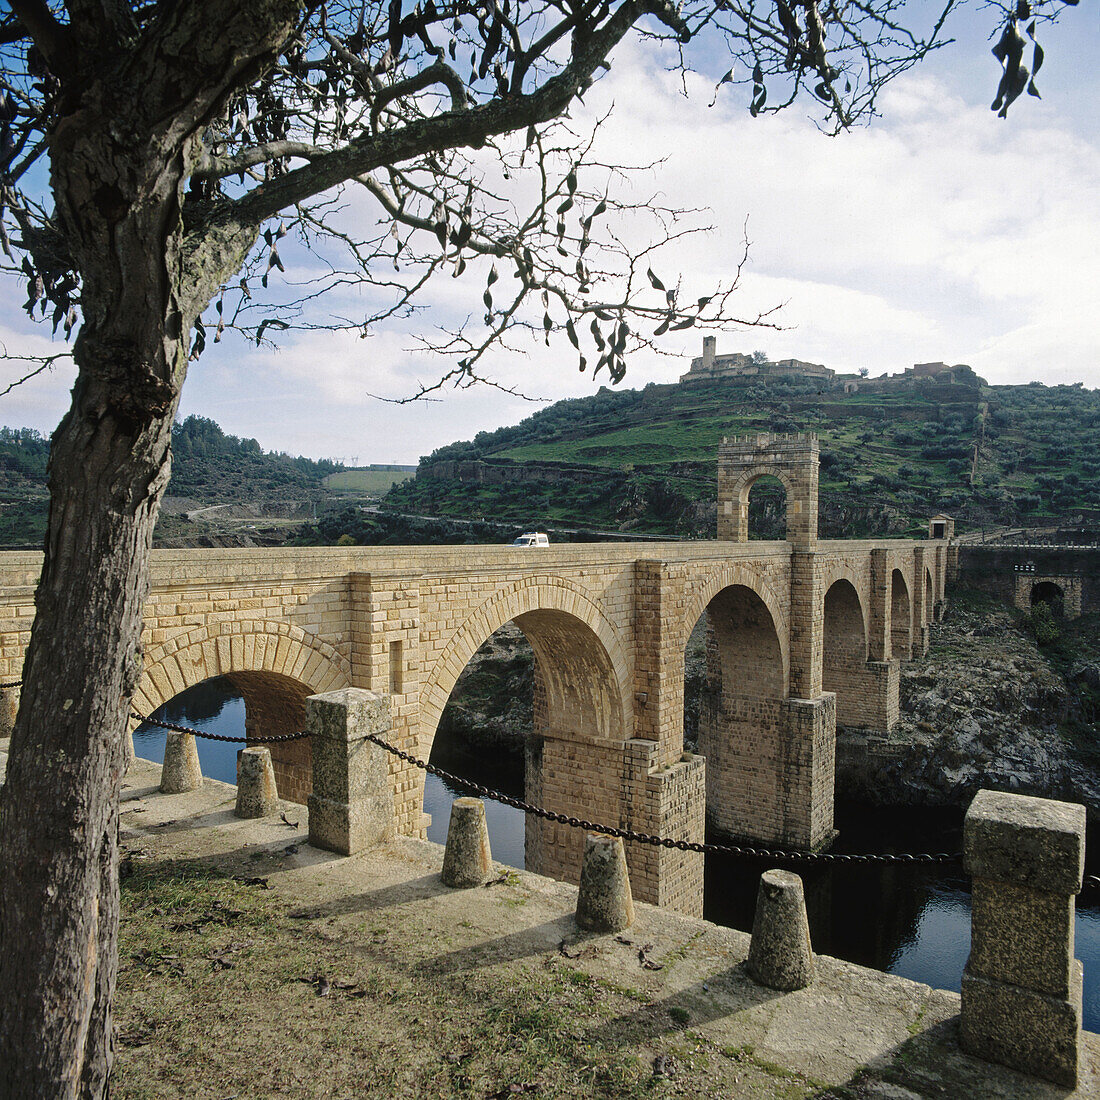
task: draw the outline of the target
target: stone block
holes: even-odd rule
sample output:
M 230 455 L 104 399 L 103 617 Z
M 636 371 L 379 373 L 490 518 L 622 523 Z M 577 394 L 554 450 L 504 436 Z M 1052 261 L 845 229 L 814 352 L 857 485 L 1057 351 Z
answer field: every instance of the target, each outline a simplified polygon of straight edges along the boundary
M 576 921 L 579 927 L 595 932 L 619 932 L 634 923 L 634 910 L 622 838 L 590 833 L 586 835 L 576 913 Z
M 444 884 L 451 887 L 464 888 L 483 885 L 492 874 L 492 860 L 484 804 L 480 799 L 468 797 L 456 798 L 452 804 L 441 877 Z
M 271 815 L 277 807 L 278 795 L 271 753 L 268 748 L 256 746 L 243 749 L 238 755 L 238 778 L 235 814 L 241 818 L 257 818 Z
M 351 855 L 385 843 L 392 839 L 395 832 L 392 795 L 385 806 L 382 800 L 363 800 L 350 804 L 325 798 L 313 793 L 308 797 L 309 844 L 342 855 Z
M 975 1056 L 999 1063 L 1070 1088 L 1076 1088 L 1081 1070 L 1082 967 L 1074 959 L 1072 989 L 1069 999 L 1053 997 L 1008 983 L 993 980 L 964 971 L 961 988 L 962 1006 L 960 1021 L 960 1038 L 963 1049 Z
M 964 828 L 964 853 L 968 872 L 975 879 L 994 879 L 1052 893 L 1075 894 L 1081 889 L 1083 875 L 1086 814 L 1082 805 L 1025 796 L 982 790 L 975 797 L 967 813 Z
M 182 793 L 198 789 L 202 786 L 203 780 L 194 735 L 169 730 L 166 734 L 166 739 L 160 791 L 167 794 Z
M 1062 998 L 1070 995 L 1073 977 L 1074 929 L 1074 903 L 1071 895 L 1048 893 L 992 879 L 974 879 L 972 891 L 972 934 L 968 969 L 970 973 L 1010 983 Z
M 349 688 L 306 699 L 306 728 L 312 739 L 313 762 L 312 769 L 313 791 L 308 800 L 311 845 L 348 855 L 390 840 L 395 833 L 395 810 L 388 752 L 364 739 L 369 735 L 392 735 L 388 698 L 362 689 Z

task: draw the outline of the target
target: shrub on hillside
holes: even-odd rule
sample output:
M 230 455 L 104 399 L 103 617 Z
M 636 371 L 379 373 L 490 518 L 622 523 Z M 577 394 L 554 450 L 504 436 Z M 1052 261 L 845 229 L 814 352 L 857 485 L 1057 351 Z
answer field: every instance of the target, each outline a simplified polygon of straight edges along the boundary
M 1034 605 L 1031 609 L 1029 617 L 1029 626 L 1038 644 L 1042 646 L 1051 644 L 1059 638 L 1059 632 L 1052 608 L 1047 602 L 1041 602 Z

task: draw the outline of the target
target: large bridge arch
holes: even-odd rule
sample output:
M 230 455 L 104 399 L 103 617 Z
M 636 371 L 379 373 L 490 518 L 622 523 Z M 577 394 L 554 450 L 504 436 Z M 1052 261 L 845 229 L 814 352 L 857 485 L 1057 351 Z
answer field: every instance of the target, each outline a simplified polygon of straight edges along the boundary
M 789 621 L 785 603 L 769 580 L 750 563 L 736 561 L 726 563 L 710 571 L 696 584 L 687 600 L 684 612 L 676 625 L 678 632 L 672 634 L 667 659 L 673 661 L 678 653 L 681 661 L 688 638 L 698 620 L 712 601 L 723 589 L 738 586 L 750 589 L 768 611 L 777 634 L 782 664 L 783 694 L 787 693 L 789 681 Z
M 779 830 L 781 792 L 786 762 L 783 704 L 787 691 L 782 639 L 773 613 L 754 588 L 735 584 L 721 588 L 707 605 L 707 685 L 700 709 L 698 747 L 706 762 L 706 816 L 713 827 L 727 835 L 745 837 Z
M 632 714 L 628 707 L 633 669 L 611 623 L 592 599 L 576 585 L 546 574 L 517 582 L 473 610 L 433 664 L 421 695 L 419 746 L 421 754 L 428 757 L 442 711 L 463 668 L 484 641 L 509 620 L 524 632 L 536 656 L 534 727 L 526 744 L 525 793 L 528 800 L 555 811 L 619 827 L 630 824 L 630 809 L 624 791 L 624 747 L 632 735 Z M 578 880 L 584 839 L 582 831 L 527 817 L 524 861 L 529 870 L 573 881 Z M 423 779 L 418 775 L 416 789 L 422 799 Z
M 868 613 L 858 589 L 851 579 L 841 576 L 830 584 L 823 597 L 822 690 L 837 695 L 837 723 L 844 725 L 863 725 L 861 704 L 869 652 Z
M 228 679 L 245 700 L 246 736 L 269 736 L 300 731 L 304 726 L 305 701 L 308 696 L 350 686 L 350 664 L 333 646 L 289 623 L 244 620 L 235 623 L 196 628 L 180 637 L 148 649 L 143 675 L 133 699 L 134 710 L 148 716 L 180 693 L 204 681 L 219 677 Z M 280 797 L 304 804 L 312 788 L 312 756 L 309 738 L 270 746 Z
M 544 676 L 548 674 L 555 663 L 553 652 L 559 643 L 579 644 L 589 667 L 600 669 L 605 684 L 615 688 L 601 699 L 608 705 L 593 715 L 594 725 L 589 735 L 594 740 L 620 740 L 631 735 L 625 701 L 629 696 L 633 668 L 612 623 L 582 589 L 558 576 L 538 575 L 518 581 L 472 610 L 427 671 L 420 694 L 418 750 L 427 757 L 443 710 L 461 673 L 478 648 L 507 621 L 516 621 L 531 643 Z
M 891 654 L 894 658 L 907 661 L 911 659 L 913 650 L 913 604 L 908 583 L 902 569 L 895 567 L 891 570 L 889 595 L 891 612 L 890 621 L 890 634 Z

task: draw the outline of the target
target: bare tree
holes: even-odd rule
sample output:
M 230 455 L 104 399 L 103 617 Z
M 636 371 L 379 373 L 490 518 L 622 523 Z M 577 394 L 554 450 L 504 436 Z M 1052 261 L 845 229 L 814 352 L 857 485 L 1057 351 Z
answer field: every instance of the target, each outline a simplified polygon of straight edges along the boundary
M 441 374 L 453 384 L 474 381 L 486 350 L 520 327 L 565 334 L 582 365 L 621 379 L 629 349 L 670 329 L 729 321 L 729 286 L 690 293 L 654 270 L 651 252 L 632 253 L 615 233 L 609 168 L 592 164 L 590 134 L 576 131 L 566 116 L 630 32 L 664 48 L 675 66 L 697 45 L 729 51 L 730 70 L 716 85 L 745 86 L 753 114 L 779 109 L 807 89 L 829 131 L 871 115 L 881 86 L 937 45 L 943 16 L 922 33 L 905 28 L 903 0 L 684 0 L 421 0 L 420 4 L 301 0 L 12 0 L 0 21 L 0 238 L 7 272 L 26 282 L 28 313 L 71 335 L 78 374 L 71 407 L 52 439 L 49 524 L 7 780 L 0 797 L 0 1097 L 101 1096 L 106 1090 L 112 1051 L 111 1003 L 116 973 L 118 796 L 130 699 L 141 670 L 139 638 L 153 525 L 168 476 L 171 427 L 189 361 L 231 326 L 259 340 L 306 318 L 309 299 L 353 279 L 373 286 L 369 315 L 344 321 L 365 330 L 414 308 L 427 279 L 471 270 L 482 302 L 468 324 L 426 342 L 454 357 Z M 291 236 L 317 249 L 309 278 L 295 300 L 278 299 L 268 280 Z M 364 195 L 375 205 L 377 226 L 367 232 L 343 208 Z M 686 231 L 676 212 L 656 209 L 656 242 Z

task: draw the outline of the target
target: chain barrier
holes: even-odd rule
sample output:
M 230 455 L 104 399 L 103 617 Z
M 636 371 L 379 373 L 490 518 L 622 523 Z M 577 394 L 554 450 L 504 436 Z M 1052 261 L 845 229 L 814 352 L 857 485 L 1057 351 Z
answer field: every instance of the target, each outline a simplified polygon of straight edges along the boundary
M 679 840 L 601 824 L 539 807 L 441 769 L 395 747 L 376 735 L 367 735 L 366 739 L 407 763 L 483 797 L 496 801 L 541 819 L 621 838 L 628 841 L 701 854 L 718 853 L 788 862 L 825 863 L 949 863 L 962 861 L 961 854 L 938 853 L 934 854 L 869 854 L 857 855 L 825 852 L 785 851 Z
M 776 850 L 733 845 L 684 841 L 601 824 L 542 808 L 445 770 L 399 749 L 376 735 L 367 735 L 365 739 L 407 763 L 471 792 L 541 819 L 621 838 L 626 841 L 703 854 L 724 854 L 789 862 L 858 864 L 862 863 L 907 864 L 939 864 L 962 863 L 962 853 L 849 854 L 841 853 Z M 263 737 L 235 737 L 216 734 L 145 716 L 132 712 L 132 719 L 149 725 L 214 741 L 255 745 L 291 742 L 309 737 L 309 733 L 301 732 Z M 1100 875 L 1084 875 L 1082 890 L 1100 889 Z M 21 686 L 22 681 L 0 684 L 0 690 Z
M 237 737 L 212 733 L 168 722 L 154 718 L 144 716 L 132 711 L 131 718 L 140 722 L 175 732 L 183 733 L 214 741 L 252 745 L 259 745 L 288 742 L 307 738 L 311 734 L 304 732 L 278 735 Z

